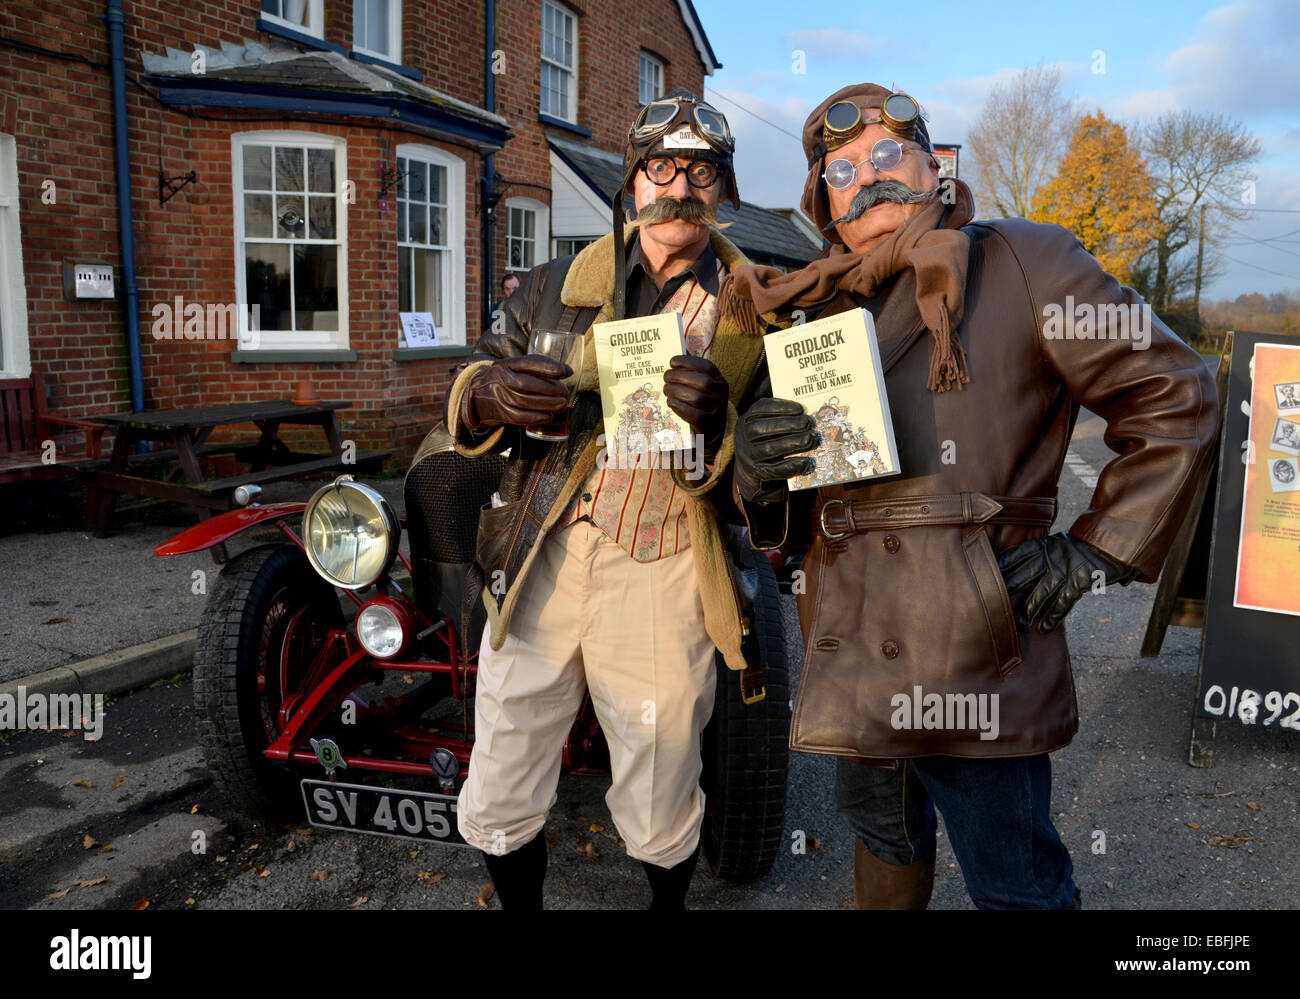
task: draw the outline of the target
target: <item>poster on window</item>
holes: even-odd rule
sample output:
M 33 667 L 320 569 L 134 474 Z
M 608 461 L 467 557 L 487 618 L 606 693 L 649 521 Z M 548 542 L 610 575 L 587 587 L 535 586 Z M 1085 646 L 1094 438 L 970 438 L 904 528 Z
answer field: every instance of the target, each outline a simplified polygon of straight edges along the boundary
M 1245 449 L 1245 479 L 1234 605 L 1241 608 L 1300 615 L 1300 390 L 1300 346 L 1257 343 L 1253 354 L 1249 436 Z
M 406 345 L 409 348 L 432 347 L 440 345 L 432 313 L 428 312 L 399 312 Z

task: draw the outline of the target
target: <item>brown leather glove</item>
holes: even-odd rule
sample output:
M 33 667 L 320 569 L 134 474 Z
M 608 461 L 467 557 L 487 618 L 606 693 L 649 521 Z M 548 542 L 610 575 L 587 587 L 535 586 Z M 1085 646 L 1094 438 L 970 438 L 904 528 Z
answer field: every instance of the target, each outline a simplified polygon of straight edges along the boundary
M 472 432 L 503 425 L 545 424 L 568 407 L 568 393 L 559 380 L 572 374 L 571 369 L 557 360 L 539 355 L 498 358 L 491 365 L 480 370 L 471 380 L 463 396 L 459 415 L 461 423 Z
M 690 355 L 679 355 L 671 359 L 669 368 L 664 372 L 665 398 L 672 411 L 689 423 L 695 432 L 703 438 L 705 451 L 716 452 L 721 446 L 726 427 L 726 409 L 729 393 L 728 384 L 714 364 L 707 359 Z

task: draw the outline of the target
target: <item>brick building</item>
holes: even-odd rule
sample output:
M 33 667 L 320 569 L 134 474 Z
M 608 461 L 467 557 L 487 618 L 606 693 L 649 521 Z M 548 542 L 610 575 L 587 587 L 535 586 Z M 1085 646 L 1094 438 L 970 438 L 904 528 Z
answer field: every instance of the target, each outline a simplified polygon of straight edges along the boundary
M 68 418 L 136 408 L 173 408 L 286 397 L 307 377 L 321 397 L 349 400 L 343 428 L 362 447 L 393 447 L 404 461 L 436 417 L 451 367 L 466 353 L 498 297 L 500 276 L 570 252 L 609 231 L 610 194 L 627 125 L 642 100 L 684 85 L 699 94 L 718 63 L 690 0 L 584 0 L 581 7 L 552 0 L 365 0 L 11 0 L 0 8 L 0 378 L 45 374 L 53 411 Z M 723 212 L 733 238 L 756 259 L 793 267 L 814 256 L 820 243 L 798 213 L 745 206 Z M 111 297 L 76 297 L 72 264 L 111 265 Z M 121 85 L 113 88 L 114 37 L 121 39 Z M 422 342 L 420 317 L 431 318 L 438 345 Z M 119 199 L 118 169 L 129 175 L 130 199 Z M 121 242 L 123 217 L 129 217 L 133 248 Z

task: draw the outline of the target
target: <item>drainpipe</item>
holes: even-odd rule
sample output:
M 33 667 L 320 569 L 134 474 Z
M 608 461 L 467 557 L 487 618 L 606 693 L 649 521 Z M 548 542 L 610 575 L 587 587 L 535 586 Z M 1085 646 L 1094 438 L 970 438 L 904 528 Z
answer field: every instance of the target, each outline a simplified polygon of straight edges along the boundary
M 482 258 L 480 270 L 483 282 L 482 290 L 483 312 L 482 329 L 490 327 L 495 286 L 493 270 L 493 229 L 496 223 L 496 200 L 494 182 L 494 157 L 490 152 L 483 156 L 483 171 L 481 181 L 481 201 L 484 211 L 484 221 L 482 235 Z M 495 79 L 492 71 L 493 53 L 495 49 L 495 0 L 485 0 L 484 49 L 484 96 L 485 110 L 495 112 Z
M 131 195 L 131 178 L 128 139 L 123 25 L 124 21 L 121 0 L 107 0 L 104 17 L 108 30 L 110 52 L 115 160 L 124 299 L 132 406 L 132 412 L 142 412 L 144 408 L 144 394 L 134 247 Z

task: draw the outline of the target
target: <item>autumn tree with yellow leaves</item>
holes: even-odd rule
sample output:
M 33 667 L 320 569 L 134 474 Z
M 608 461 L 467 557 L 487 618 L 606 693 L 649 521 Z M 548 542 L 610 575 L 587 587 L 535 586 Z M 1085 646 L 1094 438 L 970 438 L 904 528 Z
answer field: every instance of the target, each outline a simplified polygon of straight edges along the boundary
M 1073 232 L 1104 269 L 1125 284 L 1131 281 L 1133 267 L 1158 234 L 1158 217 L 1153 182 L 1137 149 L 1129 144 L 1126 128 L 1099 112 L 1082 116 L 1075 127 L 1066 152 L 1059 163 L 1055 176 L 1035 193 L 1031 217 L 1033 221 L 1059 224 Z

